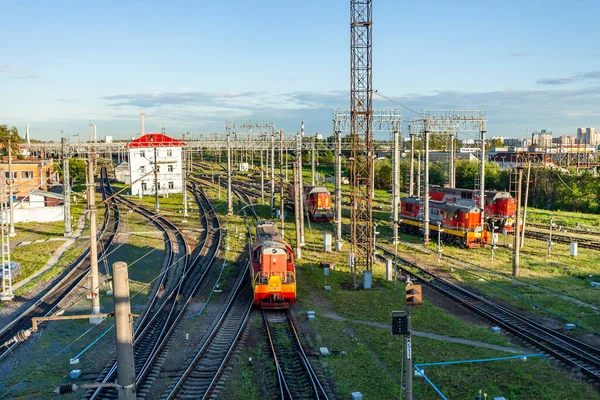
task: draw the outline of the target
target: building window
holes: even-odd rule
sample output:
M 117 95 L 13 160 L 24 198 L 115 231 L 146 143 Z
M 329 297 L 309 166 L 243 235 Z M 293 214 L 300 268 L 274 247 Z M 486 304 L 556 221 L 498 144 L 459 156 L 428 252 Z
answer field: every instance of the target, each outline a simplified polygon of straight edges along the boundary
M 171 149 L 167 149 L 167 156 L 170 157 L 172 156 L 172 151 Z
M 145 157 L 145 151 L 143 150 L 140 151 L 140 156 L 143 157 Z
M 168 182 L 168 188 L 170 189 L 174 189 L 174 183 L 172 182 Z
M 5 174 L 5 179 L 9 179 L 10 177 L 9 171 L 5 171 L 4 176 Z M 17 172 L 15 171 L 13 171 L 13 179 L 17 179 Z
M 21 171 L 21 179 L 24 180 L 32 180 L 33 178 L 33 171 Z
M 168 172 L 172 173 L 173 171 L 173 165 L 168 165 Z
M 160 190 L 161 189 L 161 185 L 159 181 L 157 184 L 157 189 Z
M 142 191 L 146 191 L 147 189 L 147 184 L 146 182 L 142 182 L 141 185 Z

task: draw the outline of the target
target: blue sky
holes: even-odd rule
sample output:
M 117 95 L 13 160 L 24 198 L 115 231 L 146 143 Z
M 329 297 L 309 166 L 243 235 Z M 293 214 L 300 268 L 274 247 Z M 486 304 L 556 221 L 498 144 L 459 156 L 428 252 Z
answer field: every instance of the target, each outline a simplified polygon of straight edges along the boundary
M 61 129 L 68 135 L 87 132 L 89 122 L 96 123 L 99 136 L 131 137 L 140 131 L 139 111 L 146 111 L 146 131 L 159 131 L 164 123 L 168 133 L 224 131 L 225 118 L 272 119 L 287 132 L 296 132 L 304 119 L 307 132 L 331 132 L 331 109 L 349 107 L 349 28 L 349 0 L 261 1 L 113 1 L 93 2 L 71 1 L 40 1 L 20 2 L 0 0 L 3 23 L 0 35 L 0 123 L 15 125 L 21 130 L 29 123 L 32 136 L 44 140 L 59 139 Z M 600 126 L 600 33 L 596 19 L 600 12 L 600 1 L 429 0 L 425 1 L 374 0 L 373 55 L 374 88 L 394 101 L 414 109 L 435 108 L 481 108 L 487 110 L 489 135 L 523 136 L 526 130 L 551 129 L 557 134 L 574 134 L 577 126 Z M 375 108 L 398 108 L 393 102 L 376 97 Z M 417 116 L 405 110 L 405 119 Z

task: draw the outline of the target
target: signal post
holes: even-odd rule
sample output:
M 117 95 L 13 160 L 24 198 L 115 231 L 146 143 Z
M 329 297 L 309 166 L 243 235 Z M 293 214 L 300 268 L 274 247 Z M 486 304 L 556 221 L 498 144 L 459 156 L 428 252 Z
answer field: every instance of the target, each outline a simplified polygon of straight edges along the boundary
M 406 282 L 405 296 L 406 300 L 406 311 L 392 311 L 392 334 L 397 335 L 404 335 L 406 339 L 406 400 L 413 400 L 412 379 L 413 375 L 412 368 L 412 343 L 411 312 L 411 307 L 422 304 L 422 290 L 421 285 L 414 285 L 408 276 Z

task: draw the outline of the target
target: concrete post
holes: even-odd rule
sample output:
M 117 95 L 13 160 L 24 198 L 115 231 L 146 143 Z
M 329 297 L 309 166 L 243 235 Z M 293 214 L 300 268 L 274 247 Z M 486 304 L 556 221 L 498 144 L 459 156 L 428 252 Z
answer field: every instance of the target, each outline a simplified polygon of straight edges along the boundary
M 98 255 L 97 232 L 96 207 L 95 200 L 95 184 L 94 173 L 95 155 L 90 147 L 90 152 L 88 166 L 88 188 L 87 192 L 88 202 L 88 213 L 90 228 L 90 291 L 89 296 L 92 301 L 92 314 L 100 314 L 99 288 Z M 103 319 L 98 318 L 91 318 L 90 323 L 97 323 Z
M 341 170 L 341 143 L 342 139 L 341 135 L 341 131 L 335 132 L 336 136 L 336 140 L 335 169 L 336 174 L 335 185 L 336 220 L 336 242 L 335 247 L 336 251 L 342 251 L 342 184 L 341 180 L 342 175 Z
M 485 214 L 484 210 L 485 204 L 485 161 L 486 157 L 485 152 L 485 132 L 486 134 L 485 126 L 485 122 L 482 122 L 481 137 L 481 144 L 480 153 L 481 157 L 480 164 L 480 194 L 479 192 L 480 200 L 480 205 L 482 216 L 482 229 L 484 229 L 485 219 Z
M 315 167 L 315 163 L 316 143 L 316 133 L 312 143 L 311 166 L 311 185 L 314 186 L 315 184 L 315 176 L 316 172 Z
M 283 168 L 283 131 L 284 130 L 280 129 L 279 134 L 279 139 L 280 144 L 279 153 L 279 161 L 280 167 L 279 171 L 280 177 L 279 176 L 280 192 L 280 208 L 281 230 L 281 236 L 285 237 L 284 233 L 285 229 L 285 211 L 284 202 L 285 204 L 284 195 Z
M 61 138 L 63 162 L 62 161 L 63 173 L 63 193 L 64 199 L 63 203 L 64 213 L 64 237 L 70 237 L 72 234 L 71 224 L 70 201 L 70 195 L 71 191 L 70 184 L 69 161 L 69 155 L 67 149 L 67 138 Z
M 187 171 L 186 164 L 186 155 L 185 150 L 182 146 L 182 180 L 183 202 L 183 223 L 187 223 L 188 213 L 187 197 L 186 176 Z
M 158 193 L 158 164 L 157 157 L 158 153 L 157 151 L 157 147 L 154 147 L 154 186 L 155 202 L 154 208 L 158 213 L 160 206 L 159 207 Z
M 528 203 L 529 187 L 530 179 L 531 165 L 531 161 L 529 161 L 528 165 L 527 176 L 526 174 L 525 193 L 524 206 L 523 213 L 523 217 L 521 237 L 520 245 L 522 249 L 524 246 L 525 231 L 526 227 L 526 222 Z
M 261 179 L 261 204 L 264 205 L 264 171 L 263 154 L 263 150 L 260 150 L 260 159 Z
M 301 245 L 305 245 L 304 220 L 304 194 L 303 185 L 302 162 L 302 136 L 297 136 L 297 158 L 296 165 L 297 165 L 299 193 L 298 202 L 299 200 L 300 222 L 300 237 Z
M 513 276 L 517 278 L 519 274 L 520 260 L 520 237 L 521 215 L 521 206 L 522 184 L 522 178 L 523 172 L 521 167 L 517 167 L 518 169 L 518 181 L 517 200 L 516 219 L 516 223 L 514 237 L 513 270 Z
M 425 119 L 425 127 L 424 132 L 425 138 L 424 142 L 425 147 L 424 151 L 425 153 L 424 168 L 424 237 L 423 239 L 425 244 L 428 244 L 430 239 L 429 224 L 430 219 L 429 218 L 429 137 L 430 133 L 427 126 L 427 122 Z
M 228 215 L 233 215 L 232 194 L 231 187 L 232 181 L 231 183 L 232 178 L 231 173 L 232 175 L 231 155 L 231 151 L 230 132 L 228 128 L 227 133 L 227 191 L 228 211 Z
M 115 314 L 115 328 L 117 360 L 117 382 L 120 386 L 118 390 L 119 394 L 119 400 L 136 400 L 135 374 L 135 368 L 132 339 L 133 335 L 133 324 L 130 307 L 128 273 L 128 265 L 124 262 L 115 262 L 113 265 L 113 294 Z
M 294 202 L 295 216 L 296 238 L 296 259 L 301 259 L 301 239 L 300 241 L 301 234 L 300 223 L 299 190 L 297 168 L 297 162 L 292 163 L 293 167 L 294 181 Z
M 270 173 L 271 177 L 270 181 L 271 191 L 271 200 L 270 204 L 271 208 L 271 215 L 275 215 L 275 134 L 272 130 L 271 135 L 271 168 Z
M 455 141 L 453 132 L 450 132 L 450 147 L 449 168 L 449 184 L 451 188 L 455 188 L 455 154 L 454 141 Z
M 399 140 L 400 133 L 398 129 L 393 131 L 394 150 L 393 151 L 393 193 L 392 197 L 393 227 L 393 243 L 396 243 L 398 240 L 398 216 L 399 212 L 398 208 L 399 204 L 399 185 L 400 181 L 399 177 L 400 173 L 400 163 Z
M 414 133 L 410 132 L 411 151 L 410 156 L 410 162 L 409 166 L 410 170 L 409 175 L 410 173 L 409 180 L 409 196 L 413 197 L 414 193 L 414 161 L 415 145 L 414 141 L 415 137 Z M 410 125 L 409 128 L 410 130 Z

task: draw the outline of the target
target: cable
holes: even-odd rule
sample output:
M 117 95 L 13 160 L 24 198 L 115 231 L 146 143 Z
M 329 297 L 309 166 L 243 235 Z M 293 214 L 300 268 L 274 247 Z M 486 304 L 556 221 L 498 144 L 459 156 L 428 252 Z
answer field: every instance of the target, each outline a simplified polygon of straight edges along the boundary
M 373 93 L 399 106 L 400 107 L 412 112 L 422 117 L 424 117 L 424 115 L 423 114 L 408 107 L 398 103 L 390 98 L 378 92 L 378 90 L 374 90 L 374 92 Z

